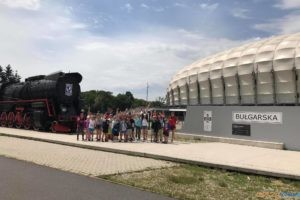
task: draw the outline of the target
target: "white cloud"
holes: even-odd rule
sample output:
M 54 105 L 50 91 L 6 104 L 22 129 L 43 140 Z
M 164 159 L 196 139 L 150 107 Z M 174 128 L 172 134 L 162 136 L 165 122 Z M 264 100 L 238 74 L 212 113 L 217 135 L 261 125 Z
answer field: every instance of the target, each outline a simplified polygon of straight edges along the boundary
M 73 12 L 73 7 L 72 6 L 68 6 L 64 8 L 64 11 L 67 15 L 71 15 Z
M 132 5 L 129 3 L 127 3 L 121 8 L 127 11 L 129 13 L 134 9 Z
M 143 8 L 147 9 L 151 8 L 146 4 L 142 3 L 140 6 Z
M 71 25 L 71 28 L 76 29 L 84 29 L 88 26 L 86 24 L 80 23 L 75 23 Z
M 49 73 L 52 71 L 56 71 L 60 69 L 65 69 L 61 63 L 64 59 L 64 54 L 68 49 L 73 40 L 79 38 L 83 34 L 77 30 L 82 30 L 83 24 L 75 21 L 63 15 L 62 9 L 54 6 L 53 7 L 41 8 L 33 16 L 26 15 L 26 17 L 20 13 L 0 12 L 0 27 L 6 27 L 0 30 L 0 41 L 1 45 L 0 52 L 0 65 L 12 64 L 16 68 L 23 77 L 29 76 L 40 73 Z
M 180 7 L 184 8 L 188 6 L 187 5 L 183 3 L 179 3 L 178 2 L 174 3 L 175 8 L 176 7 Z
M 298 32 L 300 32 L 300 16 L 299 12 L 298 12 L 293 11 L 288 14 L 279 18 L 268 20 L 267 22 L 254 25 L 255 29 L 274 34 L 288 34 Z M 300 1 L 298 0 L 278 0 L 279 3 L 275 4 L 274 6 L 279 8 L 281 9 L 290 10 L 299 9 L 300 7 Z
M 153 8 L 153 10 L 157 12 L 161 12 L 165 11 L 165 8 L 161 7 L 157 7 L 159 8 Z
M 274 34 L 286 34 L 298 32 L 300 31 L 300 15 L 298 14 L 291 14 L 278 19 L 270 20 L 269 22 L 260 24 L 256 24 L 254 27 L 255 29 Z
M 299 9 L 300 7 L 300 1 L 298 0 L 280 0 L 279 2 L 281 3 L 276 4 L 275 7 L 277 7 L 281 9 Z
M 165 8 L 161 7 L 156 7 L 150 6 L 146 4 L 142 3 L 140 6 L 141 8 L 149 10 L 156 12 L 161 12 L 165 11 Z
M 249 10 L 247 9 L 240 8 L 236 8 L 231 11 L 233 12 L 231 12 L 234 17 L 244 19 L 248 19 L 252 18 L 248 16 Z
M 200 5 L 201 9 L 209 11 L 213 11 L 217 9 L 219 5 L 218 3 L 211 4 L 203 3 L 201 4 Z
M 19 8 L 31 10 L 38 10 L 40 7 L 40 0 L 0 0 L 0 4 L 6 5 L 7 6 L 11 8 Z

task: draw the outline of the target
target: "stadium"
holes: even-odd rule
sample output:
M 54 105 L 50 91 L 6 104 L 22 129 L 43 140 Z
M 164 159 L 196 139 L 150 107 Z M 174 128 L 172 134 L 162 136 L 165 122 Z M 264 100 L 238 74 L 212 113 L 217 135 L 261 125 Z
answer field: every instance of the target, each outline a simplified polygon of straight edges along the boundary
M 278 36 L 257 41 L 234 48 L 199 60 L 181 69 L 171 80 L 167 92 L 167 101 L 169 106 L 174 107 L 187 107 L 186 119 L 183 130 L 188 133 L 243 139 L 276 142 L 283 143 L 285 148 L 300 150 L 300 148 L 297 142 L 300 138 L 298 127 L 300 123 L 299 112 L 300 114 L 299 104 L 300 82 L 299 78 L 300 72 L 300 33 Z M 241 113 L 244 118 L 236 118 L 236 116 L 241 116 Z M 211 119 L 210 123 L 207 119 Z M 276 120 L 269 120 L 276 118 Z

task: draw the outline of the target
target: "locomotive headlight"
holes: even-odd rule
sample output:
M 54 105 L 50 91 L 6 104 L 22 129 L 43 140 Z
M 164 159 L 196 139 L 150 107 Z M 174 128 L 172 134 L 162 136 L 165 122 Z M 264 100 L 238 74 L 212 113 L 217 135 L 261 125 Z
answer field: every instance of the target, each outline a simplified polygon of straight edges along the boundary
M 67 110 L 67 108 L 65 107 L 61 107 L 62 112 L 66 112 Z

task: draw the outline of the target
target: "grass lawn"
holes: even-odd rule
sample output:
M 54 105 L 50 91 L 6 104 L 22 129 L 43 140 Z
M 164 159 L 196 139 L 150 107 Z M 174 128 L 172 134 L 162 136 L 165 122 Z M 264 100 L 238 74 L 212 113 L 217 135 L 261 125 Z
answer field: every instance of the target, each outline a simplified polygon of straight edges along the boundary
M 262 176 L 246 174 L 217 169 L 182 164 L 175 167 L 158 169 L 129 173 L 104 176 L 100 177 L 111 181 L 133 186 L 157 193 L 164 194 L 171 197 L 179 199 L 197 199 L 201 200 L 210 199 L 222 200 L 233 199 L 235 200 L 240 199 L 242 200 L 247 199 L 281 199 L 280 192 L 296 192 L 300 194 L 300 181 L 296 181 L 284 179 L 269 178 Z M 293 199 L 291 198 L 283 198 L 286 199 Z

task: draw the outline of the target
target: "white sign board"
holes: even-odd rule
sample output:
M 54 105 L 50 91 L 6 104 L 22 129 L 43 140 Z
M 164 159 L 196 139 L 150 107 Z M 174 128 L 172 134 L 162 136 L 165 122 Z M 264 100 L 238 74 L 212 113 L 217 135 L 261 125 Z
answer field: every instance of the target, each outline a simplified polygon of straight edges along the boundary
M 257 112 L 239 111 L 233 111 L 232 114 L 232 118 L 233 122 L 253 123 L 263 123 L 278 124 L 282 124 L 282 112 Z
M 65 95 L 68 96 L 72 96 L 72 92 L 73 84 L 68 84 L 67 82 L 65 89 Z
M 203 114 L 203 121 L 204 125 L 203 127 L 204 131 L 209 132 L 213 131 L 212 130 L 212 111 L 204 111 Z

